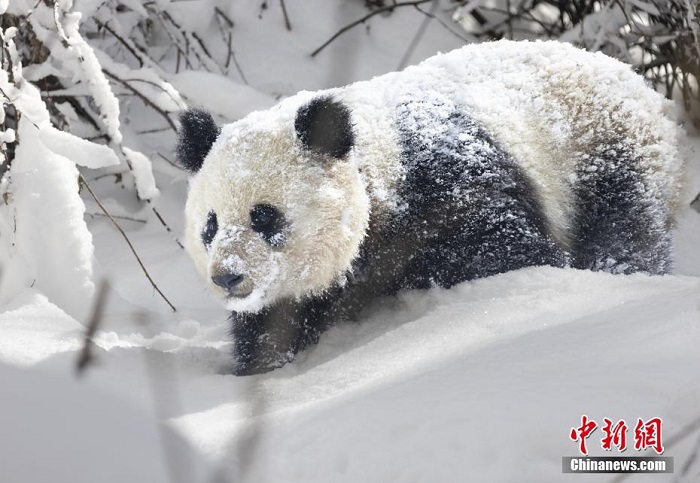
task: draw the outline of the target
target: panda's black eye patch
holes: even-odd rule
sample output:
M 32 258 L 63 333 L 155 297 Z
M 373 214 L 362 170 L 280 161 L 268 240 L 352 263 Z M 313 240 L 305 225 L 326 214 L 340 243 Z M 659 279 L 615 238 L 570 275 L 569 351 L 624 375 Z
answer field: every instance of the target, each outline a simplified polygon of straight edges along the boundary
M 216 213 L 213 210 L 208 213 L 206 224 L 204 229 L 201 234 L 204 245 L 208 248 L 211 244 L 218 230 L 218 222 Z
M 284 216 L 278 209 L 273 206 L 266 204 L 258 204 L 253 207 L 250 212 L 251 226 L 252 230 L 258 233 L 269 243 L 274 246 L 278 246 L 284 242 L 284 231 L 286 223 Z

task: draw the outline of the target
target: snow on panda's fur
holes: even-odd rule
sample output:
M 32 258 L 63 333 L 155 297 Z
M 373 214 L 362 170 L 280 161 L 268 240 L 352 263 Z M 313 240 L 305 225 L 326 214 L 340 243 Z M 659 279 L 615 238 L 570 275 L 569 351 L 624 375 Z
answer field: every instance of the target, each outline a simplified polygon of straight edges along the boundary
M 226 300 L 232 314 L 236 374 L 253 374 L 284 365 L 337 320 L 351 319 L 373 299 L 407 289 L 441 287 L 531 265 L 547 265 L 629 273 L 639 271 L 662 275 L 672 269 L 669 227 L 678 197 L 682 164 L 676 148 L 680 136 L 668 103 L 627 66 L 601 54 L 592 54 L 558 42 L 497 42 L 463 47 L 404 70 L 340 88 L 296 94 L 268 110 L 218 128 L 207 113 L 193 109 L 182 114 L 178 159 L 192 174 L 186 209 L 186 248 L 212 291 Z

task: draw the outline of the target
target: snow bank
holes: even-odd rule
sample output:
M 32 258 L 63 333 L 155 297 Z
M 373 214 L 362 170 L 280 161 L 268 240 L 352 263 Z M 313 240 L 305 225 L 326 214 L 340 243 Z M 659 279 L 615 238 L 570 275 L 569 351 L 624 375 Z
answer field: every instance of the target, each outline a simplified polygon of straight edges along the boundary
M 362 323 L 336 327 L 324 335 L 320 343 L 286 367 L 266 375 L 244 378 L 225 375 L 227 356 L 225 323 L 208 328 L 192 319 L 160 326 L 163 332 L 116 323 L 113 309 L 96 341 L 98 365 L 92 367 L 81 385 L 66 379 L 65 372 L 72 370 L 82 339 L 81 326 L 34 292 L 26 292 L 0 319 L 0 359 L 54 373 L 54 378 L 7 375 L 0 365 L 0 381 L 10 389 L 5 407 L 26 417 L 4 427 L 22 444 L 3 452 L 22 464 L 3 466 L 28 477 L 17 481 L 43 481 L 55 466 L 26 467 L 27 454 L 46 454 L 50 464 L 58 454 L 75 469 L 71 455 L 82 453 L 85 439 L 105 450 L 85 470 L 86 482 L 95 468 L 112 471 L 114 454 L 124 461 L 124 451 L 143 451 L 136 464 L 159 467 L 161 446 L 151 433 L 154 424 L 144 416 L 165 404 L 167 411 L 162 415 L 209 461 L 224 464 L 228 481 L 542 481 L 569 481 L 561 473 L 561 457 L 576 454 L 576 444 L 568 440 L 568 432 L 584 412 L 596 420 L 661 416 L 664 421 L 668 453 L 680 466 L 692 449 L 693 437 L 671 442 L 697 415 L 700 332 L 697 328 L 700 280 L 696 277 L 623 276 L 541 267 L 517 271 L 444 290 L 406 293 L 386 306 L 372 309 Z M 61 439 L 75 451 L 54 450 L 55 434 L 66 434 L 66 426 L 77 436 Z M 138 408 L 129 410 L 116 400 L 101 401 L 105 392 Z M 591 441 L 592 455 L 604 453 Z
M 85 207 L 78 192 L 78 171 L 74 163 L 65 157 L 52 151 L 43 143 L 38 129 L 28 117 L 22 117 L 18 131 L 22 140 L 16 151 L 16 156 L 10 170 L 10 188 L 11 204 L 2 208 L 3 225 L 8 231 L 3 231 L 3 243 L 5 250 L 2 256 L 4 271 L 0 287 L 0 301 L 5 302 L 12 299 L 22 288 L 30 286 L 37 288 L 73 316 L 83 317 L 94 290 L 92 278 L 92 237 L 83 219 Z
M 700 397 L 695 368 L 700 361 L 696 348 L 700 338 L 697 328 L 699 282 L 696 278 L 676 277 L 620 276 L 571 270 L 531 268 L 461 285 L 452 289 L 407 293 L 397 305 L 375 311 L 360 325 L 333 328 L 306 357 L 267 376 L 239 380 L 209 376 L 210 384 L 223 384 L 217 393 L 209 392 L 210 404 L 185 396 L 195 410 L 173 421 L 199 449 L 227 464 L 233 481 L 544 481 L 563 481 L 560 457 L 575 454 L 576 446 L 568 440 L 568 432 L 584 412 L 593 417 L 635 418 L 662 415 L 669 439 L 697 416 L 691 393 Z M 680 444 L 667 452 L 681 461 L 689 449 Z
M 6 483 L 51 483 L 61 481 L 76 483 L 122 483 L 127 482 L 170 483 L 177 481 L 214 483 L 219 480 L 177 435 L 157 422 L 149 414 L 93 389 L 89 389 L 75 379 L 64 376 L 49 376 L 42 373 L 0 364 L 0 383 L 3 389 L 0 422 L 2 437 L 0 456 L 0 480 Z
M 14 65 L 12 83 L 4 70 L 0 72 L 0 88 L 21 115 L 17 133 L 22 141 L 18 146 L 8 174 L 3 177 L 2 186 L 4 204 L 0 205 L 0 263 L 3 267 L 3 276 L 0 282 L 0 304 L 11 300 L 25 287 L 35 287 L 43 292 L 73 316 L 82 317 L 94 289 L 92 278 L 92 237 L 83 219 L 85 207 L 79 195 L 77 163 L 94 168 L 118 164 L 117 156 L 108 148 L 82 140 L 70 134 L 60 132 L 51 126 L 47 109 L 37 89 L 22 78 L 22 68 L 13 40 L 16 30 L 11 28 L 4 32 L 3 41 Z

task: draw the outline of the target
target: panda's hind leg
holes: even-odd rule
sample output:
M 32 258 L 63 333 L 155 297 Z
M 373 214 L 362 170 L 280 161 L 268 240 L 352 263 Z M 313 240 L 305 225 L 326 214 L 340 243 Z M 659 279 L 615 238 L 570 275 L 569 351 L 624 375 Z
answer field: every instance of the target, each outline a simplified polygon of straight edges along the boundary
M 575 204 L 571 250 L 573 258 L 572 266 L 576 268 L 608 271 L 614 273 L 631 273 L 640 271 L 652 274 L 665 274 L 672 270 L 670 233 L 668 229 L 669 215 L 663 197 L 654 190 L 649 173 L 645 173 L 642 161 L 625 142 L 601 147 L 583 159 L 579 166 L 576 185 L 574 189 Z

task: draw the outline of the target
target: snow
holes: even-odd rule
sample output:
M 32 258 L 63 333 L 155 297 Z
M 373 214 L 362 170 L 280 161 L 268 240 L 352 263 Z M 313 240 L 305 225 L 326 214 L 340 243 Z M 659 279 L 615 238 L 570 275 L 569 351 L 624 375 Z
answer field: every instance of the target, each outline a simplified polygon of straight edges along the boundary
M 247 83 L 264 92 L 278 96 L 289 96 L 303 89 L 310 90 L 339 86 L 399 69 L 405 54 L 409 54 L 406 65 L 414 64 L 438 52 L 451 50 L 463 44 L 462 40 L 436 22 L 430 22 L 415 50 L 410 51 L 410 46 L 425 17 L 413 8 L 397 8 L 391 17 L 375 16 L 372 21 L 350 30 L 314 58 L 309 57 L 312 52 L 344 26 L 368 13 L 359 2 L 330 2 L 326 0 L 305 0 L 301 2 L 287 2 L 292 31 L 284 30 L 284 18 L 279 2 L 267 2 L 269 8 L 261 10 L 259 2 L 232 2 L 228 11 L 231 18 L 251 19 L 237 24 L 232 32 L 236 58 Z M 266 62 L 259 62 L 261 54 Z M 231 76 L 235 78 L 236 74 L 232 68 Z M 254 48 L 243 48 L 247 44 Z
M 683 430 L 698 420 L 700 345 L 700 215 L 683 204 L 675 235 L 677 274 L 661 277 L 612 275 L 567 269 L 531 268 L 441 290 L 404 294 L 386 307 L 371 309 L 361 322 L 333 328 L 290 365 L 266 375 L 238 379 L 228 374 L 230 363 L 227 312 L 208 296 L 190 260 L 173 239 L 183 232 L 182 212 L 187 189 L 185 175 L 151 153 L 172 152 L 173 140 L 140 135 L 124 120 L 139 121 L 140 110 L 122 110 L 120 124 L 126 143 L 152 160 L 159 212 L 173 230 L 170 234 L 149 214 L 152 208 L 109 178 L 82 171 L 129 236 L 157 284 L 179 309 L 175 315 L 151 288 L 126 244 L 87 195 L 77 196 L 77 164 L 110 163 L 111 155 L 72 139 L 62 143 L 26 122 L 17 133 L 23 141 L 12 186 L 13 208 L 36 222 L 15 228 L 7 202 L 0 197 L 0 249 L 2 293 L 0 312 L 0 482 L 9 483 L 145 481 L 149 482 L 318 481 L 611 481 L 613 476 L 590 478 L 561 474 L 561 457 L 577 454 L 568 434 L 584 413 L 595 420 L 663 417 L 667 455 L 675 458 L 677 483 L 699 481 L 699 468 L 690 460 L 699 433 Z M 364 26 L 349 32 L 312 61 L 307 55 L 341 26 L 366 13 L 360 2 L 343 2 L 340 11 L 324 0 L 286 1 L 294 31 L 284 31 L 278 1 L 257 19 L 260 2 L 231 2 L 232 16 L 245 19 L 234 27 L 237 56 L 251 86 L 262 93 L 243 108 L 228 102 L 232 98 L 247 100 L 233 69 L 230 94 L 216 95 L 209 85 L 221 86 L 209 75 L 183 73 L 168 80 L 189 100 L 226 117 L 269 107 L 268 97 L 343 84 L 395 69 L 423 16 L 409 9 L 397 9 L 393 18 L 374 17 L 368 36 Z M 94 362 L 79 379 L 74 371 L 83 343 L 92 283 L 104 276 L 113 286 L 95 339 Z M 441 50 L 449 50 L 459 42 L 434 22 L 411 63 Z M 7 89 L 2 77 L 2 89 L 23 105 L 26 118 L 39 125 L 47 117 L 31 91 Z M 691 141 L 690 195 L 700 191 L 700 140 Z M 595 436 L 588 440 L 592 455 L 603 455 Z M 631 481 L 667 481 L 671 478 L 636 476 Z M 81 2 L 87 12 L 99 2 Z M 399 27 L 385 29 L 395 18 Z
M 39 132 L 41 140 L 46 147 L 53 152 L 70 160 L 79 165 L 94 169 L 110 166 L 119 165 L 119 160 L 114 152 L 110 148 L 84 140 L 60 130 L 47 126 Z
M 39 129 L 26 117 L 21 117 L 18 132 L 21 142 L 16 151 L 16 160 L 10 168 L 11 182 L 9 188 L 12 204 L 0 206 L 1 245 L 0 260 L 4 266 L 3 276 L 0 280 L 0 301 L 5 302 L 12 300 L 24 287 L 31 286 L 40 290 L 74 317 L 84 317 L 85 300 L 90 300 L 94 287 L 92 276 L 92 236 L 83 218 L 85 206 L 78 192 L 78 170 L 71 160 L 49 149 L 42 141 Z
M 82 15 L 80 12 L 69 12 L 73 4 L 71 0 L 56 3 L 54 7 L 55 24 L 61 37 L 67 46 L 60 61 L 70 65 L 74 65 L 74 78 L 83 80 L 99 109 L 102 116 L 100 120 L 104 125 L 105 131 L 115 143 L 119 144 L 123 138 L 119 128 L 120 124 L 119 115 L 120 111 L 119 102 L 110 87 L 99 60 L 94 51 L 78 32 L 79 21 Z
M 44 483 L 59 481 L 70 481 L 76 483 L 115 483 L 127 481 L 161 482 L 184 481 L 193 482 L 216 481 L 212 472 L 188 450 L 187 445 L 169 429 L 156 424 L 150 414 L 97 390 L 88 390 L 83 384 L 68 375 L 52 376 L 3 364 L 0 367 L 0 379 L 3 385 L 2 410 L 0 414 L 0 425 L 3 429 L 3 440 L 12 444 L 4 444 L 0 457 L 0 478 L 7 483 L 23 482 Z M 168 446 L 162 445 L 161 438 L 167 438 Z M 16 416 L 31 413 L 31 418 Z
M 151 200 L 158 197 L 159 193 L 152 170 L 152 166 L 150 161 L 146 156 L 139 152 L 125 147 L 123 150 L 132 170 L 134 177 L 139 198 L 143 200 Z
M 170 80 L 173 85 L 188 102 L 191 107 L 206 106 L 222 118 L 230 121 L 241 118 L 252 111 L 258 109 L 265 109 L 273 106 L 276 102 L 273 98 L 249 86 L 241 84 L 224 77 L 209 72 L 199 71 L 183 71 L 172 76 Z M 220 92 L 226 92 L 231 93 L 222 99 Z M 201 85 L 207 85 L 208 89 L 202 89 Z
M 560 481 L 560 456 L 574 454 L 575 446 L 566 439 L 567 430 L 585 413 L 597 419 L 664 416 L 667 434 L 673 434 L 684 422 L 697 417 L 687 398 L 698 391 L 696 370 L 678 371 L 679 362 L 689 369 L 697 364 L 697 280 L 667 280 L 662 285 L 648 279 L 619 281 L 611 277 L 561 271 L 535 269 L 502 276 L 458 294 L 446 293 L 428 314 L 405 313 L 413 320 L 342 356 L 343 361 L 304 361 L 309 369 L 269 384 L 270 402 L 261 397 L 266 413 L 249 424 L 261 431 L 257 458 L 248 472 L 249 481 Z M 188 417 L 184 429 L 197 434 L 202 442 L 211 440 L 211 433 L 196 431 L 229 420 L 236 412 L 230 407 Z M 596 308 L 600 295 L 586 291 L 592 279 L 614 299 Z M 334 379 L 359 362 L 365 369 L 365 377 Z M 384 352 L 386 338 L 398 344 L 409 342 L 405 350 Z M 443 340 L 462 347 L 458 351 L 439 354 Z M 524 303 L 526 311 L 515 316 L 507 307 Z M 453 340 L 451 326 L 460 326 L 461 339 Z M 476 306 L 465 303 L 465 292 L 475 298 Z M 674 357 L 664 357 L 662 348 L 674 350 Z M 285 394 L 282 408 L 273 395 Z M 300 392 L 304 400 L 286 403 Z M 648 351 L 650 341 L 662 351 Z M 328 339 L 339 343 L 339 334 L 331 334 Z M 242 461 L 230 461 L 233 472 Z M 691 339 L 678 342 L 679 332 Z M 565 289 L 579 289 L 560 298 Z M 675 447 L 669 454 L 681 456 Z M 568 298 L 577 298 L 572 308 Z M 667 317 L 671 306 L 675 315 Z
M 168 421 L 200 453 L 223 465 L 231 481 L 260 481 L 462 481 L 473 477 L 480 481 L 567 481 L 560 473 L 560 456 L 575 454 L 575 446 L 566 436 L 584 412 L 595 419 L 663 416 L 668 439 L 697 417 L 695 401 L 700 394 L 697 378 L 699 333 L 697 323 L 700 281 L 697 276 L 622 276 L 554 268 L 530 268 L 443 290 L 404 294 L 392 307 L 373 311 L 362 323 L 334 328 L 314 347 L 293 364 L 265 376 L 241 379 L 225 375 L 226 351 L 221 313 L 202 324 L 184 316 L 181 322 L 153 335 L 110 320 L 98 340 L 98 365 L 89 370 L 87 380 L 71 382 L 64 372 L 71 371 L 82 340 L 82 327 L 36 292 L 25 293 L 0 319 L 0 360 L 33 368 L 48 381 L 57 381 L 56 394 L 78 394 L 90 401 L 94 392 L 112 395 L 143 411 L 152 410 L 153 399 L 174 397 Z M 133 436 L 124 428 L 112 447 L 131 448 L 137 439 L 151 456 L 160 446 L 143 437 L 143 429 Z M 33 419 L 46 434 L 65 433 L 63 418 Z M 33 451 L 55 454 L 54 439 L 35 439 Z M 123 426 L 95 416 L 99 435 Z M 670 446 L 666 454 L 681 460 L 687 453 L 687 443 Z M 90 427 L 91 413 L 84 414 L 75 408 L 77 430 Z M 108 449 L 90 467 L 111 468 Z M 136 459 L 148 466 L 162 460 L 155 456 Z M 147 381 L 153 372 L 165 387 L 154 387 Z M 0 370 L 4 383 L 13 386 L 15 378 Z M 111 406 L 99 404 L 100 414 L 110 414 Z M 77 451 L 82 448 L 77 437 L 71 440 Z M 43 378 L 34 389 L 47 387 Z M 42 481 L 16 478 L 2 481 Z

